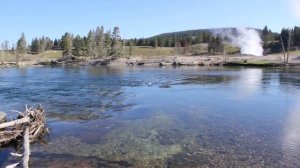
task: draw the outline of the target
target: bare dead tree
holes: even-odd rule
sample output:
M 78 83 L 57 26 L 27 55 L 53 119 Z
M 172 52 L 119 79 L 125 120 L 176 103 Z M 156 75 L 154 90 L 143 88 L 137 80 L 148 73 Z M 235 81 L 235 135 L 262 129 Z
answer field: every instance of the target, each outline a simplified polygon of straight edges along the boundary
M 286 53 L 284 44 L 283 40 L 282 35 L 280 35 L 281 45 L 282 43 L 282 48 L 284 59 L 283 58 L 285 64 L 286 62 Z
M 290 62 L 289 61 L 290 51 L 293 41 L 293 31 L 291 28 L 289 31 L 288 40 L 287 55 L 286 59 L 286 63 Z

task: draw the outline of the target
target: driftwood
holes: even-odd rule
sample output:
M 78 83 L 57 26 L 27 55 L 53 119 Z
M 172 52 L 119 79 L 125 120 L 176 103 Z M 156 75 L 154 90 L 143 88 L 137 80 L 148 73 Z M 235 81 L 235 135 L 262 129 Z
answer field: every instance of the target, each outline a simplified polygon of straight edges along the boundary
M 23 168 L 29 168 L 29 164 L 30 148 L 29 132 L 29 127 L 27 127 L 29 126 L 25 127 L 24 131 L 23 142 L 23 151 L 24 149 L 23 156 Z
M 22 113 L 19 112 L 18 119 L 9 122 L 1 123 L 0 126 L 0 147 L 4 145 L 8 144 L 14 141 L 14 140 L 18 140 L 22 138 L 23 133 L 25 126 L 29 126 L 29 137 L 31 142 L 35 141 L 44 136 L 47 132 L 46 124 L 46 120 L 44 110 L 40 107 L 35 108 L 37 109 L 31 108 L 28 109 L 26 106 L 26 111 Z
M 19 115 L 18 115 L 17 119 L 9 122 L 3 123 L 0 124 L 0 147 L 16 141 L 17 140 L 21 141 L 22 139 L 23 145 L 23 154 L 12 153 L 11 155 L 17 157 L 23 157 L 22 161 L 23 159 L 22 167 L 27 168 L 29 167 L 30 147 L 30 143 L 38 140 L 43 137 L 47 134 L 48 130 L 46 127 L 46 123 L 45 112 L 40 106 L 36 108 L 30 108 L 28 109 L 26 105 L 26 111 L 22 113 L 18 112 Z M 21 164 L 20 163 L 16 163 L 11 165 L 5 166 L 8 168 L 16 167 Z
M 4 128 L 16 126 L 21 124 L 28 123 L 30 122 L 30 118 L 29 117 L 25 117 L 23 118 L 9 122 L 4 123 L 0 124 L 0 129 L 3 129 Z

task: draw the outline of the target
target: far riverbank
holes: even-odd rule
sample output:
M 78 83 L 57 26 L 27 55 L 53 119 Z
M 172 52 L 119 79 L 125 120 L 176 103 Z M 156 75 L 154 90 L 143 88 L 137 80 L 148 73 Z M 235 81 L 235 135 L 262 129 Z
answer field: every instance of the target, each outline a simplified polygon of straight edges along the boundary
M 112 58 L 89 60 L 79 59 L 75 57 L 69 57 L 49 60 L 41 61 L 34 61 L 30 60 L 24 61 L 20 61 L 18 64 L 19 67 L 36 66 L 122 66 L 126 65 L 131 66 L 145 66 L 149 65 L 172 66 L 254 66 L 267 67 L 288 65 L 293 66 L 300 66 L 300 56 L 296 55 L 290 56 L 289 60 L 289 64 L 284 64 L 284 59 L 282 55 L 278 54 L 276 55 L 272 55 L 257 57 L 258 56 L 242 55 L 231 55 L 226 57 L 222 55 L 212 56 L 153 56 L 149 57 L 141 56 L 130 57 L 124 58 L 126 57 L 116 59 Z M 16 62 L 3 62 L 0 66 L 5 67 L 17 66 Z

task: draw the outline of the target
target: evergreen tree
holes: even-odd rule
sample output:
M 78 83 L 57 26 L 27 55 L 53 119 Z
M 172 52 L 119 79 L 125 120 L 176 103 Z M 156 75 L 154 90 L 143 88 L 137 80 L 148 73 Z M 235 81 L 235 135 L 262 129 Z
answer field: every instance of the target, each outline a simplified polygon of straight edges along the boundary
M 105 55 L 104 48 L 104 28 L 102 25 L 101 27 L 97 27 L 96 32 L 96 38 L 97 50 L 97 54 L 98 58 L 101 57 L 103 57 Z
M 16 54 L 16 58 L 15 56 L 16 60 L 16 64 L 18 65 L 20 57 L 20 56 L 25 54 L 27 49 L 26 39 L 24 34 L 23 32 L 20 38 L 17 43 Z
M 112 38 L 111 31 L 107 31 L 109 32 L 105 33 L 105 48 L 106 54 L 104 55 L 109 56 L 113 55 L 112 54 L 112 41 L 111 36 Z
M 131 39 L 129 42 L 129 56 L 132 56 L 133 52 L 133 43 L 134 43 Z
M 294 29 L 294 34 L 293 32 L 294 36 L 294 44 L 296 48 L 297 46 L 299 50 L 300 46 L 300 27 L 295 26 Z
M 95 34 L 91 29 L 88 34 L 86 42 L 87 54 L 88 55 L 92 56 L 94 58 L 96 57 L 97 51 L 97 46 L 95 36 Z
M 208 54 L 211 55 L 219 54 L 223 53 L 224 47 L 222 40 L 222 38 L 218 36 L 219 37 L 212 36 L 209 43 L 208 44 Z
M 262 39 L 265 45 L 265 46 L 269 44 L 267 43 L 274 41 L 274 36 L 271 30 L 269 30 L 267 26 L 265 26 L 262 31 Z
M 120 34 L 120 30 L 119 27 L 114 27 L 114 30 L 112 36 L 112 55 L 116 57 L 118 57 L 122 56 L 122 43 Z
M 73 44 L 72 40 L 73 42 L 73 37 L 70 33 L 66 32 L 64 36 L 62 37 L 61 42 L 61 47 L 63 51 L 63 56 L 68 56 L 72 55 Z
M 30 51 L 33 53 L 38 54 L 39 44 L 39 40 L 36 38 L 34 38 L 31 43 L 31 46 Z
M 77 57 L 82 56 L 84 55 L 84 53 L 85 43 L 83 39 L 84 38 L 82 38 L 78 35 L 74 38 L 73 43 L 73 48 L 74 46 L 73 55 L 75 56 L 79 56 Z
M 40 48 L 39 53 L 43 53 L 46 49 L 47 45 L 46 38 L 43 36 L 40 40 Z
M 57 49 L 59 45 L 59 43 L 57 39 L 55 39 L 53 44 L 53 48 Z
M 46 37 L 46 46 L 45 50 L 51 50 L 53 47 L 53 41 L 48 37 Z
M 27 49 L 26 39 L 24 34 L 23 32 L 20 38 L 17 43 L 17 53 L 21 54 L 25 54 Z

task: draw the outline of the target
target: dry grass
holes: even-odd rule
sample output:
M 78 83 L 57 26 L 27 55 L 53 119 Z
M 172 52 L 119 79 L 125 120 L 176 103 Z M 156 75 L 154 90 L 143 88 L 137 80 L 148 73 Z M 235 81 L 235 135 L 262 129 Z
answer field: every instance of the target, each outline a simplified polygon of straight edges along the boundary
M 145 57 L 152 56 L 169 56 L 174 55 L 174 48 L 170 47 L 161 47 L 153 48 L 149 47 L 149 48 L 144 47 L 140 47 L 136 46 L 137 47 L 133 47 L 132 56 L 147 56 Z
M 21 55 L 19 61 L 38 61 L 53 60 L 61 57 L 62 55 L 62 51 L 61 51 L 49 50 L 51 51 L 46 51 L 40 54 L 29 54 Z M 3 54 L 2 53 L 2 58 L 4 62 L 14 62 L 16 59 L 16 55 L 12 53 L 7 53 L 7 52 Z

